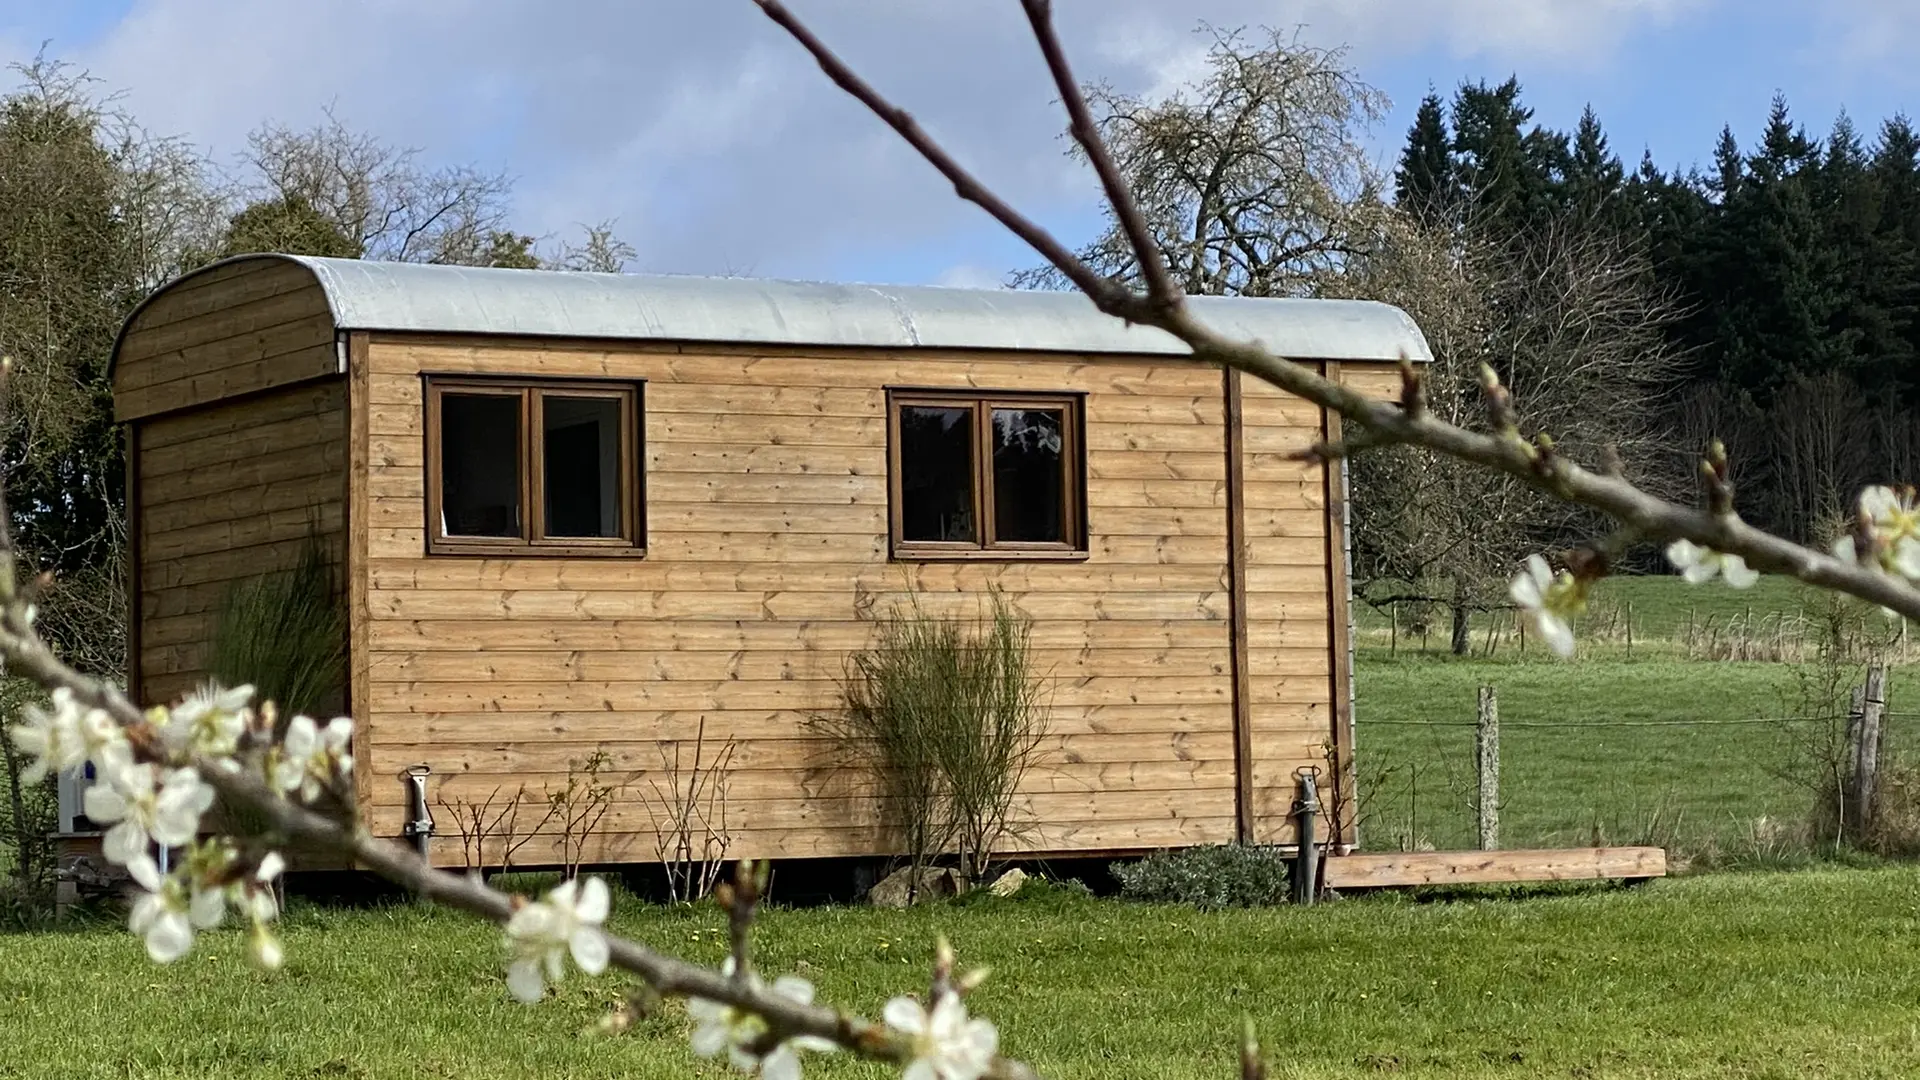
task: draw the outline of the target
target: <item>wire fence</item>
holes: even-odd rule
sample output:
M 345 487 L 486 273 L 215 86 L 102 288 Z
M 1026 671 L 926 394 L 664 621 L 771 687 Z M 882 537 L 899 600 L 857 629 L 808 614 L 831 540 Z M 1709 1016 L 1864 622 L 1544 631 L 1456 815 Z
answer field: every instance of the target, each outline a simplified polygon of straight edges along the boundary
M 1848 742 L 1849 716 L 1839 713 L 1735 718 L 1581 720 L 1561 722 L 1523 716 L 1498 718 L 1498 809 L 1500 846 L 1510 848 L 1652 843 L 1685 858 L 1733 861 L 1810 849 L 1823 841 L 1854 753 Z M 1376 850 L 1467 850 L 1478 845 L 1480 792 L 1475 719 L 1366 719 L 1362 712 L 1359 729 L 1356 817 L 1363 846 Z M 1903 762 L 1920 760 L 1920 711 L 1884 712 L 1883 752 L 1891 773 L 1882 786 L 1894 798 L 1915 800 L 1914 817 L 1920 820 L 1920 772 L 1909 775 Z

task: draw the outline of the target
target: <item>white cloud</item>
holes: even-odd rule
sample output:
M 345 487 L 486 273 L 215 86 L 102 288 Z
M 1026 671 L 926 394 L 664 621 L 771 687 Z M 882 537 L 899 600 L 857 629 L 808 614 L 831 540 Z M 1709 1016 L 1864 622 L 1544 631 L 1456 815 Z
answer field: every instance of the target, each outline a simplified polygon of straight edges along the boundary
M 1005 271 L 975 264 L 967 263 L 952 266 L 940 273 L 933 283 L 939 286 L 972 289 L 994 289 L 1004 287 Z
M 134 0 L 125 17 L 81 50 L 61 53 L 127 93 L 126 104 L 156 131 L 183 134 L 226 158 L 243 147 L 246 132 L 270 118 L 304 126 L 331 102 L 343 121 L 442 161 L 470 161 L 517 176 L 516 225 L 547 234 L 612 217 L 640 250 L 640 268 L 709 273 L 750 265 L 763 274 L 835 276 L 864 253 L 947 249 L 925 260 L 924 278 L 980 265 L 992 252 L 954 249 L 954 238 L 991 228 L 876 120 L 826 81 L 797 47 L 744 0 L 407 0 Z M 1040 57 L 1015 5 L 959 5 L 936 0 L 815 0 L 795 5 L 829 43 L 1003 193 L 1043 219 L 1082 221 L 1095 193 L 1089 178 L 1060 151 L 1061 118 Z M 1677 17 L 1707 0 L 1061 0 L 1056 16 L 1080 76 L 1143 91 L 1191 77 L 1204 45 L 1193 25 L 1305 24 L 1308 41 L 1351 41 L 1363 66 L 1436 45 L 1463 57 L 1549 56 L 1598 62 L 1626 32 Z M 0 54 L 42 32 L 28 7 Z

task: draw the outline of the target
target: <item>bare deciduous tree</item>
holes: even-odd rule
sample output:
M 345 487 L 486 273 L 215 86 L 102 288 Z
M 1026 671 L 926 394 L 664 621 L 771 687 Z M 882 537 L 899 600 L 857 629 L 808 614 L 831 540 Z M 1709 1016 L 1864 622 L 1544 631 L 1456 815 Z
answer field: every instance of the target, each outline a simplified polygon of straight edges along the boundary
M 1319 49 L 1271 29 L 1251 43 L 1243 33 L 1202 27 L 1212 37 L 1206 77 L 1153 101 L 1097 86 L 1085 88 L 1101 137 L 1133 192 L 1160 254 L 1187 293 L 1270 296 L 1303 294 L 1350 255 L 1356 214 L 1365 215 L 1378 204 L 1370 196 L 1378 185 L 1363 140 L 1388 105 L 1385 97 L 1347 66 L 1345 49 Z M 1141 267 L 1125 230 L 1116 222 L 1079 256 L 1091 267 L 1115 279 L 1138 281 Z M 1015 274 L 1016 285 L 1063 289 L 1072 283 L 1052 265 Z M 1076 142 L 1073 152 L 1084 160 L 1085 152 Z
M 1429 225 L 1395 212 L 1340 274 L 1325 278 L 1322 293 L 1382 300 L 1406 310 L 1423 329 L 1434 358 L 1421 374 L 1429 410 L 1458 426 L 1481 427 L 1485 411 L 1479 373 L 1485 365 L 1503 373 L 1530 430 L 1550 432 L 1561 451 L 1591 461 L 1613 456 L 1640 465 L 1639 483 L 1670 496 L 1684 490 L 1669 436 L 1655 427 L 1656 406 L 1678 378 L 1678 358 L 1661 334 L 1673 305 L 1655 289 L 1644 256 L 1620 235 L 1571 220 L 1545 221 L 1522 237 L 1493 240 L 1474 223 Z M 1465 653 L 1469 613 L 1505 602 L 1505 579 L 1528 552 L 1550 544 L 1573 544 L 1598 524 L 1594 516 L 1524 482 L 1420 448 L 1404 446 L 1369 451 L 1353 457 L 1355 574 L 1364 595 L 1423 599 L 1450 611 L 1450 648 Z
M 415 262 L 476 263 L 488 249 L 495 233 L 504 227 L 510 182 L 504 174 L 484 172 L 471 166 L 429 167 L 421 163 L 416 149 L 395 147 L 371 135 L 351 130 L 328 108 L 321 123 L 301 131 L 280 123 L 269 123 L 249 134 L 244 163 L 251 174 L 240 183 L 250 203 L 304 203 L 347 238 L 364 258 Z

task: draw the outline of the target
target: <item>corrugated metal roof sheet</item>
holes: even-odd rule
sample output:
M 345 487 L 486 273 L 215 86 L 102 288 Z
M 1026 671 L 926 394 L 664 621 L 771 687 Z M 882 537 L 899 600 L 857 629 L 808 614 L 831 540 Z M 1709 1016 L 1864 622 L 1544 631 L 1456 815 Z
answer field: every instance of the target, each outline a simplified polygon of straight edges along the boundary
M 1100 312 L 1080 293 L 814 283 L 692 276 L 565 273 L 270 255 L 310 267 L 327 294 L 338 327 L 344 330 L 888 348 L 946 348 L 1181 355 L 1186 345 L 1158 329 L 1127 325 Z M 1193 297 L 1194 312 L 1220 332 L 1261 342 L 1282 356 L 1304 360 L 1431 360 L 1426 341 L 1409 316 L 1391 305 L 1362 301 Z

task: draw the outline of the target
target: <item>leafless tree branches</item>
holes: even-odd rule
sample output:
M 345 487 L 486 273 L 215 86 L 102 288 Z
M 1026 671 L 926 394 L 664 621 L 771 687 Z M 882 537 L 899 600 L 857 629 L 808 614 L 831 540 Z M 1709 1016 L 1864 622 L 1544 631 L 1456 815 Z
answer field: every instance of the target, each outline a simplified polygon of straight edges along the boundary
M 1103 141 L 1111 148 L 1115 168 L 1125 177 L 1160 253 L 1188 293 L 1213 295 L 1300 296 L 1344 264 L 1362 220 L 1381 209 L 1372 194 L 1378 186 L 1364 146 L 1365 130 L 1380 117 L 1386 98 L 1347 69 L 1343 49 L 1321 50 L 1269 30 L 1264 41 L 1250 44 L 1242 32 L 1205 29 L 1213 35 L 1205 78 L 1160 100 L 1144 100 L 1099 84 L 1086 90 Z M 1140 274 L 1129 235 L 1116 226 L 1079 254 L 1081 260 L 1109 277 L 1132 281 Z M 1059 288 L 1067 279 L 1052 265 L 1014 275 L 1016 284 Z

